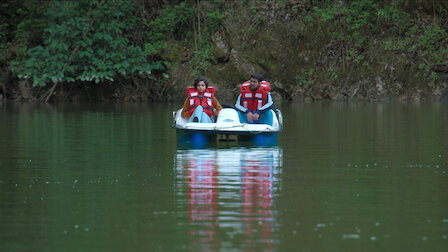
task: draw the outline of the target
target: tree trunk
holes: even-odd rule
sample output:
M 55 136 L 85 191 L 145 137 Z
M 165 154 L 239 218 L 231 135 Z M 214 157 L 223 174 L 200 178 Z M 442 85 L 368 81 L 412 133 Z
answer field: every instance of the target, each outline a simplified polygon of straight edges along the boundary
M 25 101 L 34 101 L 35 99 L 35 98 L 32 94 L 31 90 L 31 86 L 30 79 L 26 79 L 26 80 L 20 82 L 19 85 L 20 91 L 22 96 Z

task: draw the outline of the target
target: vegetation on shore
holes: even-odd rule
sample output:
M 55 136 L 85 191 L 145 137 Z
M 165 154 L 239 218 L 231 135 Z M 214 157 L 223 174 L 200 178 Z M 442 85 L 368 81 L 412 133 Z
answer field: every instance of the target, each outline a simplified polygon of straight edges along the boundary
M 70 1 L 9 0 L 0 4 L 0 91 L 4 100 L 23 101 L 156 101 L 183 97 L 185 87 L 198 75 L 207 76 L 218 88 L 218 94 L 231 101 L 237 91 L 237 84 L 243 81 L 254 71 L 263 73 L 272 83 L 277 97 L 287 100 L 341 100 L 366 99 L 371 100 L 391 98 L 437 99 L 448 85 L 448 7 L 443 0 L 423 1 L 389 0 L 341 1 L 287 0 L 256 1 L 144 0 L 127 1 L 123 0 L 92 0 Z

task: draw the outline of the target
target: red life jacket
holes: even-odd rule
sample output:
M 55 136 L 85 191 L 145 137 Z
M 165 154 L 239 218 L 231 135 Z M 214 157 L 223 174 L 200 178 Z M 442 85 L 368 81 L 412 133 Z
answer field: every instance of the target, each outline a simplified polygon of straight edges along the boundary
M 195 87 L 187 87 L 187 93 L 189 101 L 190 108 L 189 112 L 190 116 L 192 115 L 194 111 L 197 106 L 201 106 L 203 107 L 203 111 L 209 115 L 211 117 L 213 114 L 213 101 L 214 95 L 216 90 L 215 87 L 209 87 L 205 90 L 203 94 L 201 96 Z
M 241 105 L 251 111 L 255 111 L 259 109 L 267 103 L 268 95 L 270 91 L 270 83 L 265 81 L 261 81 L 259 88 L 254 92 L 249 88 L 250 83 L 251 82 L 247 81 L 241 85 Z

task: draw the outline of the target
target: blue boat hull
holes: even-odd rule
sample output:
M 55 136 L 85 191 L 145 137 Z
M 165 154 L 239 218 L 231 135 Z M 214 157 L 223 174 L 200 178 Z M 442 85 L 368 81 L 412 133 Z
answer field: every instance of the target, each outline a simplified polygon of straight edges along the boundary
M 177 129 L 176 131 L 178 142 L 181 146 L 200 148 L 212 146 L 227 145 L 236 143 L 241 144 L 257 146 L 274 146 L 278 144 L 278 133 L 257 133 L 259 134 L 247 133 L 224 132 L 208 131 L 194 131 Z

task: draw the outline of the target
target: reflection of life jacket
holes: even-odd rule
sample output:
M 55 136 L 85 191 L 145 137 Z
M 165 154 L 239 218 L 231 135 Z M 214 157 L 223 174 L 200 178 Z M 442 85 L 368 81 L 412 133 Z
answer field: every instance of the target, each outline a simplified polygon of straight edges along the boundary
M 259 109 L 267 103 L 268 95 L 270 91 L 270 83 L 265 81 L 261 81 L 259 88 L 254 92 L 250 89 L 250 83 L 251 82 L 247 81 L 241 85 L 241 105 L 251 111 L 255 111 Z
M 217 170 L 215 165 L 215 161 L 211 159 L 203 160 L 202 157 L 199 157 L 190 159 L 187 167 L 188 169 L 188 181 L 189 189 L 188 194 L 189 216 L 190 220 L 194 222 L 197 221 L 215 221 L 217 214 Z M 208 230 L 203 230 L 205 234 Z
M 213 114 L 213 99 L 215 92 L 215 87 L 208 87 L 202 95 L 201 96 L 195 87 L 187 87 L 187 93 L 189 101 L 190 108 L 189 112 L 190 116 L 192 115 L 194 111 L 197 106 L 201 106 L 203 107 L 203 111 L 209 115 L 211 117 Z
M 259 230 L 260 240 L 267 244 L 272 245 L 273 243 L 272 233 L 273 229 L 273 213 L 272 209 L 273 203 L 273 198 L 272 194 L 273 190 L 273 173 L 274 165 L 272 161 L 266 160 L 261 161 L 257 160 L 246 159 L 242 161 L 242 171 L 241 175 L 242 185 L 242 217 L 244 228 L 244 234 L 254 236 L 258 234 L 253 230 Z

